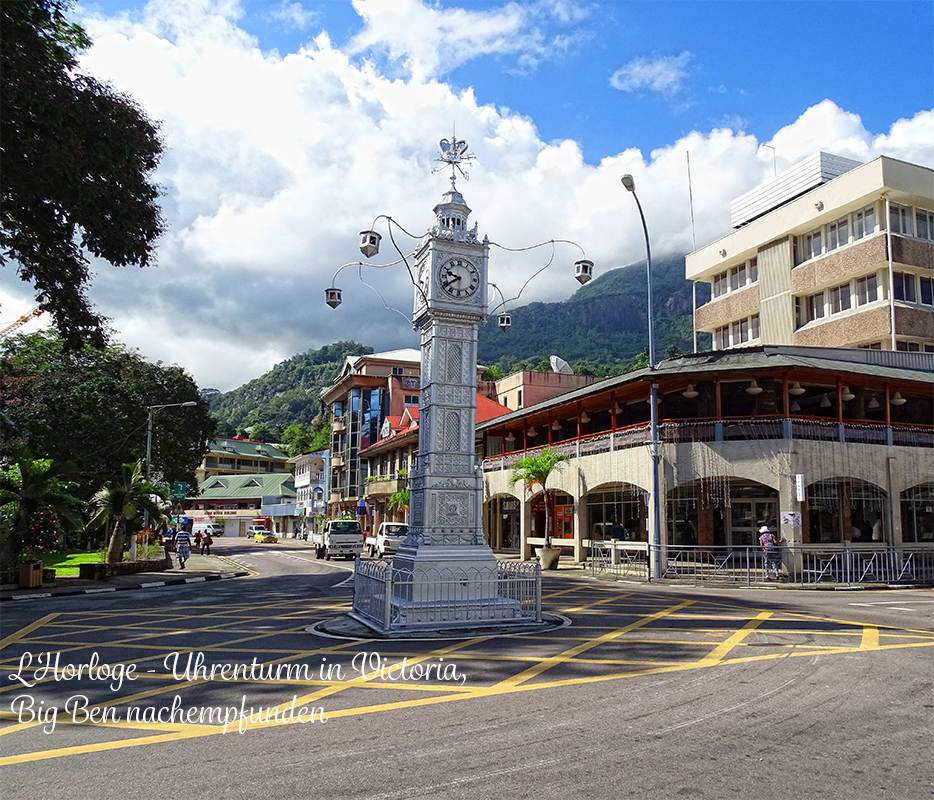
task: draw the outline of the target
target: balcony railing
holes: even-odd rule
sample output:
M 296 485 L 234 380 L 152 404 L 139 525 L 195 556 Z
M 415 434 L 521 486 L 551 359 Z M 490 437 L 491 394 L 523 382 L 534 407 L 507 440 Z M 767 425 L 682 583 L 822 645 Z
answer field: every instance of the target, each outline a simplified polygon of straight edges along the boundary
M 844 443 L 891 445 L 934 448 L 934 427 L 908 426 L 891 426 L 870 424 L 844 423 L 806 418 L 751 418 L 747 419 L 706 420 L 683 422 L 666 422 L 658 425 L 658 438 L 661 443 L 678 444 L 724 441 L 775 440 L 798 440 L 831 441 Z M 551 448 L 572 458 L 617 451 L 648 444 L 650 440 L 650 424 L 644 423 L 620 430 L 592 435 L 550 445 Z M 483 460 L 483 471 L 488 472 L 508 470 L 525 456 L 539 454 L 547 445 L 489 457 Z

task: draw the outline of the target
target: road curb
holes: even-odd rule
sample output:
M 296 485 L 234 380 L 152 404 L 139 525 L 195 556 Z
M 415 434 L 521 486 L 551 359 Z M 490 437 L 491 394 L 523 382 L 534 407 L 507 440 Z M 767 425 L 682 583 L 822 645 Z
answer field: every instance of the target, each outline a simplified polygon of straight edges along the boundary
M 243 571 L 232 573 L 221 573 L 212 575 L 147 582 L 143 584 L 111 587 L 98 587 L 86 589 L 69 589 L 29 594 L 17 594 L 0 596 L 0 602 L 29 600 L 82 595 L 97 594 L 171 586 L 191 584 L 243 577 L 248 577 L 250 573 Z

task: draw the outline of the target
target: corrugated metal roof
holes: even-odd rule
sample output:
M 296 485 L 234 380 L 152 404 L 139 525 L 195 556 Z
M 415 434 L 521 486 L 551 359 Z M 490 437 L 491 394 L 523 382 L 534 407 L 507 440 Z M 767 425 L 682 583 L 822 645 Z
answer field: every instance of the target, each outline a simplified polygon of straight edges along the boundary
M 209 443 L 209 452 L 213 455 L 235 455 L 240 457 L 265 458 L 286 461 L 289 456 L 271 444 L 249 440 L 240 440 L 228 438 L 218 438 Z
M 204 479 L 199 484 L 200 491 L 199 500 L 253 498 L 266 496 L 283 497 L 292 497 L 296 495 L 293 476 L 288 473 L 271 473 L 265 474 L 223 475 Z

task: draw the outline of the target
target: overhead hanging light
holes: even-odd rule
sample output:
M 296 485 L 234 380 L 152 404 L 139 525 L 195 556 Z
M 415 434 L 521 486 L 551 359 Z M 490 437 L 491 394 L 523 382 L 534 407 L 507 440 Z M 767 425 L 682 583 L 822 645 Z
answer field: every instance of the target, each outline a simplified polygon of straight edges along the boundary
M 753 395 L 757 395 L 763 391 L 763 387 L 759 387 L 755 379 L 753 379 L 750 384 L 745 390 L 747 394 Z
M 537 437 L 538 433 L 536 428 L 533 426 L 527 430 L 527 435 L 532 438 L 533 438 Z
M 699 393 L 694 389 L 694 384 L 688 384 L 687 389 L 681 395 L 686 398 L 691 399 L 698 397 Z
M 867 406 L 870 409 L 879 409 L 880 405 L 877 398 L 874 393 Z
M 790 410 L 793 412 L 798 412 L 802 409 L 796 399 L 791 403 Z
M 622 408 L 620 407 L 618 403 L 615 402 L 610 410 L 611 413 L 615 415 L 619 414 L 622 412 Z
M 789 394 L 796 396 L 799 396 L 805 393 L 806 390 L 800 386 L 799 381 L 795 380 L 792 386 L 789 390 Z
M 557 431 L 561 430 L 561 424 L 559 420 L 555 419 L 551 424 L 551 428 L 553 431 Z
M 845 402 L 852 400 L 855 396 L 850 390 L 848 386 L 844 386 L 841 396 L 841 399 Z
M 515 435 L 511 432 L 509 432 L 505 438 L 505 441 L 510 443 L 514 443 L 516 439 Z
M 906 399 L 902 397 L 897 390 L 892 398 L 891 397 L 890 403 L 895 406 L 900 406 L 906 403 Z
M 583 424 L 589 423 L 591 418 L 589 416 L 586 411 L 581 412 L 580 421 Z
M 827 393 L 824 393 L 823 397 L 820 404 L 821 408 L 827 408 L 831 407 L 831 402 L 829 398 Z

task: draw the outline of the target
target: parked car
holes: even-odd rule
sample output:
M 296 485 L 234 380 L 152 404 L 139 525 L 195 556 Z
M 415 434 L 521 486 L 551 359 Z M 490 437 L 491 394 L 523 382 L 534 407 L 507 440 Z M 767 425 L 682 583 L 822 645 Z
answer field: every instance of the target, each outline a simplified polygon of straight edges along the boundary
M 366 545 L 369 555 L 383 558 L 396 552 L 408 534 L 408 524 L 396 522 L 385 522 L 380 525 L 376 534 L 367 536 Z
M 195 523 L 192 531 L 193 535 L 202 534 L 202 536 L 209 533 L 214 538 L 219 537 L 223 537 L 225 532 L 224 526 L 218 523 L 209 522 L 207 523 Z
M 255 533 L 254 536 L 255 541 L 261 543 L 277 543 L 278 539 L 276 535 L 266 530 L 260 530 Z

